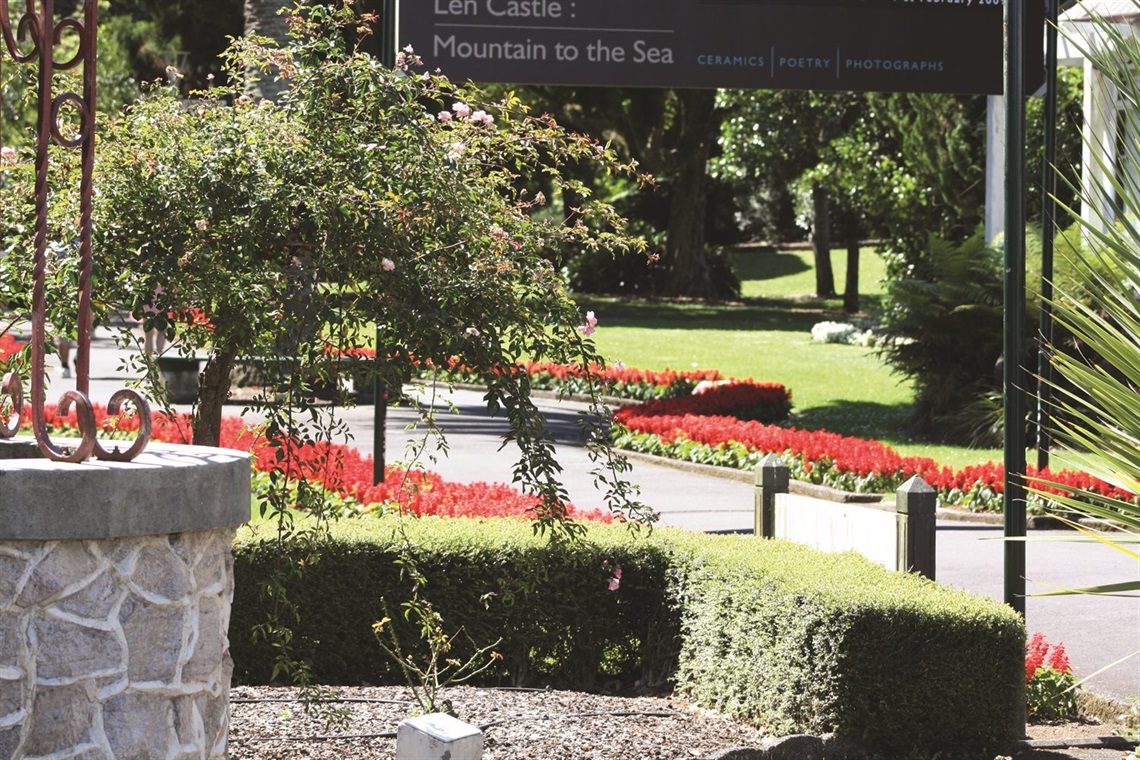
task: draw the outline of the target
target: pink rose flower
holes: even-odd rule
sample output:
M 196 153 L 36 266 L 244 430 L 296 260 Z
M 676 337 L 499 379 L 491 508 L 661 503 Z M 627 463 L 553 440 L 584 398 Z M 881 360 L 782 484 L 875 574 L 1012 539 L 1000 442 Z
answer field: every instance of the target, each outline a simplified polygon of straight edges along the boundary
M 608 584 L 608 591 L 617 591 L 619 588 L 622 575 L 622 571 L 620 566 L 615 568 L 612 576 Z

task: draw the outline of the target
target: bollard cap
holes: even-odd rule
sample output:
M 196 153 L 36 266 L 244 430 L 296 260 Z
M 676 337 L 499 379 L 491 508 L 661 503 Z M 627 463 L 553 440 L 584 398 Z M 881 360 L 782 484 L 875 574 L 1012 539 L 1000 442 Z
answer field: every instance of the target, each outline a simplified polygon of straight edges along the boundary
M 937 505 L 937 491 L 916 474 L 899 487 L 896 493 L 896 508 L 898 513 L 911 515 L 928 514 L 935 514 Z

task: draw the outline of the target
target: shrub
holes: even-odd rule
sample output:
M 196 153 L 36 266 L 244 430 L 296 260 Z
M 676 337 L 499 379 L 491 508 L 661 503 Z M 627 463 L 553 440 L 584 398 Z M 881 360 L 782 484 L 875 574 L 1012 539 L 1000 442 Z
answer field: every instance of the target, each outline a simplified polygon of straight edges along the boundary
M 427 579 L 423 594 L 442 615 L 448 633 L 465 630 L 451 656 L 463 661 L 479 647 L 503 640 L 495 647 L 505 659 L 488 677 L 515 683 L 539 683 L 567 687 L 600 687 L 606 682 L 661 684 L 673 670 L 676 618 L 667 592 L 671 549 L 658 537 L 629 543 L 625 527 L 590 532 L 590 542 L 561 545 L 537 539 L 527 521 L 422 518 L 405 523 L 416 566 Z M 391 518 L 346 520 L 336 525 L 319 563 L 287 589 L 300 615 L 295 630 L 316 676 L 322 683 L 401 682 L 402 675 L 373 639 L 372 624 L 383 616 L 383 599 L 394 609 L 409 585 L 398 562 L 402 541 Z M 244 531 L 235 546 L 235 596 L 230 630 L 236 680 L 263 683 L 272 676 L 273 652 L 248 634 L 265 615 L 267 600 L 258 595 L 262 577 L 275 565 L 278 549 L 270 530 L 259 533 L 255 527 Z M 414 649 L 419 633 L 398 615 L 392 615 L 404 648 Z M 614 569 L 621 567 L 619 590 L 609 591 Z
M 973 402 L 1001 389 L 1001 373 L 996 364 L 1002 354 L 1003 296 L 1002 257 L 999 249 L 986 245 L 981 231 L 959 246 L 932 237 L 925 258 L 913 264 L 906 277 L 891 280 L 879 351 L 896 372 L 913 380 L 915 388 L 915 408 L 908 422 L 908 432 L 923 439 L 994 446 L 1000 439 L 1000 428 L 995 432 L 983 408 Z M 1033 299 L 1028 298 L 1026 313 L 1021 316 L 1028 328 L 1036 318 Z M 998 439 L 988 437 L 996 432 Z
M 1015 612 L 994 602 L 909 575 L 892 573 L 854 554 L 824 555 L 787 542 L 769 541 L 758 547 L 751 537 L 718 537 L 712 541 L 692 536 L 680 543 L 702 560 L 685 580 L 679 684 L 709 707 L 756 722 L 777 735 L 834 731 L 889 757 L 930 756 L 947 750 L 976 751 L 1001 747 L 1021 736 L 1023 624 Z
M 406 524 L 417 569 L 427 577 L 424 593 L 450 633 L 461 629 L 471 637 L 467 650 L 451 653 L 458 660 L 502 637 L 498 650 L 503 656 L 489 680 L 580 688 L 663 685 L 671 679 L 705 704 L 779 733 L 836 731 L 888 756 L 930 755 L 950 747 L 966 750 L 1000 749 L 1019 734 L 1024 706 L 1024 628 L 1019 616 L 999 603 L 881 568 L 854 554 L 827 555 L 786 542 L 662 529 L 633 542 L 623 526 L 590 525 L 581 543 L 556 545 L 537 539 L 523 520 L 423 519 Z M 295 629 L 317 678 L 327 683 L 396 682 L 401 677 L 373 640 L 370 625 L 382 616 L 382 599 L 402 594 L 398 539 L 392 519 L 344 521 L 336 526 L 319 562 L 287 588 L 301 617 Z M 248 631 L 264 614 L 257 590 L 278 549 L 273 539 L 249 528 L 235 545 L 235 594 L 230 642 L 238 680 L 260 682 L 271 677 L 272 647 L 250 639 Z M 404 620 L 396 620 L 404 643 L 417 639 Z

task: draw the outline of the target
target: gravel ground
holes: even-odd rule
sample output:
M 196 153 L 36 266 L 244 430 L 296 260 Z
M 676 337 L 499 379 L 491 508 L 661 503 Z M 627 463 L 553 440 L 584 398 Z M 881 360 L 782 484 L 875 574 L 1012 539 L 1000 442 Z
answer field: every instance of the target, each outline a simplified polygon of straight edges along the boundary
M 457 717 L 484 730 L 484 760 L 674 760 L 708 758 L 735 747 L 760 747 L 764 733 L 707 711 L 681 697 L 618 697 L 563 691 L 460 688 L 448 689 L 447 696 Z M 347 710 L 352 720 L 344 727 L 328 726 L 323 719 L 307 716 L 294 688 L 236 687 L 231 692 L 232 708 L 229 753 L 231 760 L 313 759 L 318 760 L 394 760 L 396 726 L 417 708 L 407 687 L 339 687 L 341 700 L 333 705 Z M 1067 723 L 1027 727 L 1031 739 L 1077 739 L 1112 735 L 1112 727 L 1091 723 Z M 1052 748 L 1015 755 L 1013 760 L 1117 760 L 1125 756 L 1121 751 Z
M 753 728 L 715 716 L 680 698 L 616 697 L 561 691 L 523 691 L 460 687 L 449 690 L 447 695 L 458 718 L 484 729 L 484 760 L 614 760 L 618 759 L 675 760 L 707 757 L 734 746 L 759 746 L 764 734 Z M 346 729 L 327 728 L 321 720 L 308 717 L 292 689 L 237 687 L 231 693 L 232 712 L 229 751 L 231 760 L 293 758 L 389 760 L 395 757 L 395 732 L 399 722 L 410 715 L 416 705 L 408 689 L 397 687 L 339 689 L 346 706 L 353 717 Z

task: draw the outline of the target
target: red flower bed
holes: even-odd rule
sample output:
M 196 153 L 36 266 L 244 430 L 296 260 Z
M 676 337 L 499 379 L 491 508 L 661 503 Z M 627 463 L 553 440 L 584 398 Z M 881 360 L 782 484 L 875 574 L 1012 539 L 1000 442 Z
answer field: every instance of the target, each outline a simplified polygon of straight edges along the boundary
M 886 493 L 895 490 L 915 474 L 939 491 L 942 503 L 977 509 L 1000 509 L 1000 498 L 1004 488 L 1004 466 L 996 462 L 966 467 L 956 471 L 923 457 L 905 457 L 880 442 L 820 431 L 809 431 L 742 420 L 725 413 L 732 395 L 726 393 L 723 397 L 671 399 L 621 407 L 614 420 L 632 436 L 619 429 L 616 437 L 620 445 L 749 470 L 765 455 L 775 452 L 788 462 L 795 476 L 844 489 Z M 1123 499 L 1133 498 L 1131 494 L 1081 472 L 1038 470 L 1030 465 L 1027 474 L 1030 479 L 1038 477 L 1070 487 L 1080 488 Z
M 511 517 L 532 519 L 539 499 L 501 483 L 453 483 L 427 470 L 406 470 L 392 466 L 386 467 L 384 483 L 373 485 L 373 459 L 346 445 L 324 442 L 287 445 L 283 447 L 271 446 L 260 431 L 235 416 L 222 419 L 220 442 L 221 447 L 250 452 L 254 468 L 264 472 L 281 472 L 291 479 L 308 479 L 337 494 L 355 499 L 366 506 L 398 505 L 401 509 L 418 516 L 431 515 L 454 517 Z M 190 415 L 157 413 L 153 416 L 152 433 L 153 440 L 173 443 L 187 443 L 191 437 Z M 138 430 L 138 418 L 134 416 L 109 417 L 104 406 L 95 405 L 96 424 L 106 432 L 120 431 L 131 432 Z M 48 426 L 72 430 L 79 425 L 74 410 L 66 416 L 58 415 L 53 404 L 44 408 Z M 570 507 L 571 518 L 609 521 L 613 518 L 600 510 L 584 511 Z M 32 413 L 29 406 L 25 410 L 26 418 Z
M 718 370 L 677 371 L 667 368 L 661 371 L 644 370 L 630 367 L 610 365 L 604 366 L 590 365 L 590 373 L 606 386 L 654 386 L 667 388 L 682 382 L 693 386 L 703 381 L 717 382 L 723 379 Z M 576 379 L 587 377 L 587 372 L 580 366 L 566 365 L 549 362 L 525 362 L 523 365 L 531 376 L 546 376 L 558 380 Z
M 677 416 L 692 415 L 703 416 L 722 415 L 741 420 L 752 420 L 772 422 L 787 419 L 791 407 L 790 394 L 783 385 L 776 383 L 759 383 L 747 380 L 716 385 L 689 396 L 652 401 L 636 407 L 638 416 Z M 620 420 L 623 411 L 631 407 L 620 408 L 615 416 Z
M 603 394 L 627 398 L 644 399 L 687 396 L 701 381 L 718 382 L 725 379 L 718 370 L 677 371 L 666 368 L 660 371 L 644 370 L 620 365 L 589 365 L 589 371 L 579 365 L 568 365 L 545 361 L 525 361 L 516 365 L 530 376 L 533 387 L 551 390 L 564 390 L 571 393 L 587 393 L 590 383 L 596 383 Z M 443 380 L 460 383 L 481 383 L 483 374 L 454 360 L 444 368 L 435 368 L 435 373 Z M 339 350 L 340 355 L 356 359 L 376 358 L 375 348 L 353 347 Z

